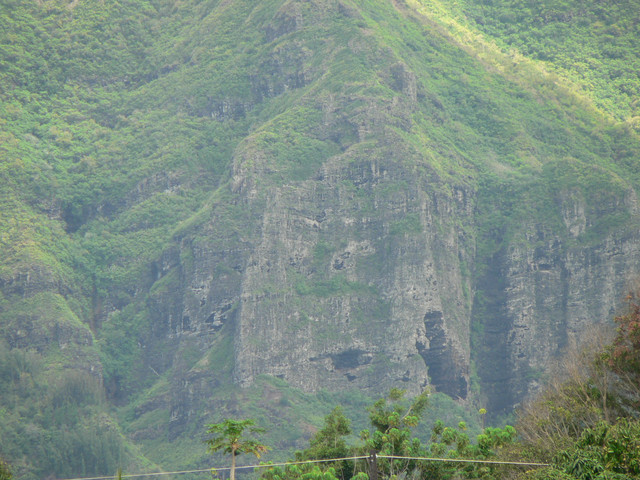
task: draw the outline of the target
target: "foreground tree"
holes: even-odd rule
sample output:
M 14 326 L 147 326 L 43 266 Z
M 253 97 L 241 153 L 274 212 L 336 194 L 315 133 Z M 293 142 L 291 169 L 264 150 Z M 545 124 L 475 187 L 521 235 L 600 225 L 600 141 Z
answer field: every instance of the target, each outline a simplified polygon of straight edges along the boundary
M 337 459 L 333 462 L 302 463 L 271 467 L 262 472 L 261 480 L 367 480 L 373 473 L 371 468 L 375 466 L 377 478 L 383 480 L 407 480 L 427 478 L 433 480 L 467 479 L 502 480 L 514 470 L 503 466 L 466 463 L 423 461 L 423 457 L 436 457 L 450 459 L 468 459 L 481 460 L 502 458 L 506 459 L 515 442 L 516 433 L 513 427 L 497 428 L 486 428 L 473 445 L 469 439 L 464 422 L 460 422 L 457 428 L 446 427 L 442 421 L 436 421 L 429 444 L 424 444 L 412 432 L 419 424 L 428 405 L 427 391 L 412 399 L 405 398 L 405 390 L 392 389 L 386 398 L 378 399 L 368 410 L 372 429 L 360 432 L 360 442 L 350 447 L 345 438 L 350 434 L 350 421 L 345 417 L 341 408 L 337 406 L 325 419 L 325 424 L 310 440 L 309 448 L 295 453 L 295 462 Z M 375 463 L 369 463 L 366 459 L 374 451 L 378 455 Z M 360 460 L 340 460 L 348 457 L 360 457 Z
M 330 414 L 325 417 L 324 426 L 314 434 L 310 440 L 308 449 L 295 452 L 295 462 L 315 461 L 316 460 L 344 458 L 353 455 L 353 448 L 347 445 L 345 437 L 351 434 L 350 421 L 344 414 L 342 408 L 338 406 Z M 261 475 L 261 480 L 294 480 L 302 478 L 306 480 L 351 480 L 353 476 L 353 462 L 342 461 L 324 462 L 320 464 L 303 463 L 274 467 L 264 470 Z M 359 480 L 366 480 L 366 476 L 359 475 Z
M 534 450 L 538 459 L 544 461 L 551 461 L 556 454 L 573 444 L 585 429 L 620 415 L 616 405 L 614 392 L 616 378 L 601 360 L 607 344 L 599 340 L 612 337 L 604 332 L 589 334 L 590 338 L 584 339 L 581 346 L 573 345 L 559 364 L 557 370 L 553 372 L 547 384 L 537 396 L 524 404 L 518 412 L 518 432 L 524 443 Z
M 206 441 L 209 451 L 213 453 L 220 451 L 231 455 L 231 459 L 230 480 L 235 480 L 236 456 L 245 453 L 253 454 L 258 458 L 269 449 L 267 446 L 252 438 L 248 435 L 252 434 L 263 433 L 264 429 L 255 426 L 255 421 L 252 419 L 239 420 L 227 419 L 220 423 L 208 425 L 207 432 L 213 436 Z
M 428 405 L 428 392 L 426 391 L 416 397 L 411 401 L 405 400 L 405 390 L 394 388 L 391 389 L 387 398 L 381 398 L 368 408 L 370 422 L 374 430 L 363 430 L 360 435 L 361 439 L 364 443 L 360 453 L 366 454 L 373 450 L 384 455 L 407 457 L 424 456 L 425 452 L 420 440 L 412 436 L 413 429 L 419 424 L 423 414 Z M 411 473 L 419 475 L 421 465 L 411 460 L 393 460 L 381 459 L 378 463 L 378 467 L 383 476 L 389 477 Z
M 640 286 L 634 291 L 629 293 L 626 298 L 627 311 L 614 319 L 618 327 L 616 336 L 604 357 L 607 365 L 617 376 L 617 382 L 619 393 L 627 407 L 637 410 L 640 405 Z
M 320 459 L 334 459 L 347 457 L 351 455 L 351 449 L 346 442 L 345 437 L 351 434 L 350 424 L 350 420 L 345 416 L 341 407 L 337 406 L 330 414 L 325 417 L 325 424 L 310 440 L 309 448 L 303 451 L 296 452 L 295 457 L 297 461 L 313 460 Z M 353 473 L 353 466 L 352 462 L 341 461 L 335 463 L 325 464 L 323 468 L 328 469 L 332 468 L 335 474 L 339 479 L 346 480 L 350 479 Z

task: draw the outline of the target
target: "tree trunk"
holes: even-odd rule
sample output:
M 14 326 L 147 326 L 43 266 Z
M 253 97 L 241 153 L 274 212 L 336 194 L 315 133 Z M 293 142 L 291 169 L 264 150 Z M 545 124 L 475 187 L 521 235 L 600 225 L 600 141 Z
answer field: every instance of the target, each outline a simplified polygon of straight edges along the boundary
M 232 460 L 230 474 L 230 480 L 235 480 L 235 475 L 236 461 L 236 457 L 235 450 L 232 450 Z

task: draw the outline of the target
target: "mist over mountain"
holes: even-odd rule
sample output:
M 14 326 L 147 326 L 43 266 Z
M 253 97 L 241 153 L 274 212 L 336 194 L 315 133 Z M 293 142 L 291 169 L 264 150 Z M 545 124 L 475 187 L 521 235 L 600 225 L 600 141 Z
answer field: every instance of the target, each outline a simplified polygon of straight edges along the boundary
M 112 474 L 120 465 L 132 470 L 206 466 L 203 424 L 230 416 L 251 416 L 274 431 L 271 443 L 282 449 L 300 447 L 336 402 L 356 409 L 395 386 L 415 395 L 430 387 L 444 411 L 463 416 L 483 406 L 496 421 L 539 388 L 555 359 L 593 325 L 610 323 L 627 285 L 640 272 L 640 138 L 640 2 L 485 0 L 262 0 L 3 0 L 0 4 L 0 456 L 14 465 L 18 479 Z

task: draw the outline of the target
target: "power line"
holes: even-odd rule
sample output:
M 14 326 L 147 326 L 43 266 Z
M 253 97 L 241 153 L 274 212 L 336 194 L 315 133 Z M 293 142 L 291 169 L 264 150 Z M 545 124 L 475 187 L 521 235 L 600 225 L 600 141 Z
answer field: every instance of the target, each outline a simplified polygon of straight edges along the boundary
M 414 460 L 435 461 L 444 462 L 467 463 L 501 464 L 508 465 L 533 466 L 550 466 L 550 464 L 529 462 L 505 461 L 498 461 L 470 459 L 443 458 L 427 457 L 407 457 L 401 456 L 381 455 L 377 455 L 378 458 L 401 459 Z
M 375 455 L 379 458 L 409 460 L 415 460 L 450 463 L 474 463 L 504 465 L 535 466 L 540 467 L 549 466 L 551 464 L 530 462 L 507 461 L 487 460 L 447 458 L 427 457 L 414 457 L 383 455 Z M 326 463 L 351 460 L 368 459 L 369 455 L 327 459 L 321 459 L 289 462 L 273 463 L 266 463 L 255 465 L 237 466 L 235 470 L 246 469 L 270 468 L 278 466 L 299 465 L 303 464 Z M 229 467 L 212 467 L 204 469 L 199 469 L 165 472 L 158 472 L 131 474 L 122 474 L 120 478 L 134 478 L 156 476 L 188 474 L 189 473 L 201 473 L 214 471 L 227 471 L 232 469 Z M 117 477 L 113 476 L 81 477 L 64 480 L 111 480 Z
M 351 460 L 355 460 L 368 458 L 368 456 L 354 456 L 352 457 L 347 457 L 331 459 L 321 459 L 301 461 L 276 463 L 267 463 L 255 465 L 235 466 L 236 470 L 242 469 L 259 468 L 268 468 L 278 466 L 296 465 L 303 464 L 324 463 Z M 211 470 L 222 471 L 227 471 L 232 469 L 229 467 L 209 467 L 211 468 L 201 469 L 187 470 L 168 472 L 158 472 L 131 474 L 122 474 L 120 478 L 129 478 L 151 476 L 174 475 L 193 473 L 197 473 L 210 472 Z M 111 476 L 81 477 L 66 479 L 64 480 L 110 480 L 116 478 L 116 476 L 112 475 Z
M 120 478 L 128 478 L 141 477 L 152 476 L 173 475 L 191 473 L 197 473 L 210 472 L 213 468 L 209 468 L 205 469 L 185 470 L 182 471 L 164 472 L 140 473 L 136 474 L 122 474 Z M 109 476 L 83 477 L 78 477 L 70 479 L 64 479 L 67 480 L 111 480 L 117 478 L 117 475 L 111 475 Z M 221 468 L 215 470 L 225 470 L 230 468 Z

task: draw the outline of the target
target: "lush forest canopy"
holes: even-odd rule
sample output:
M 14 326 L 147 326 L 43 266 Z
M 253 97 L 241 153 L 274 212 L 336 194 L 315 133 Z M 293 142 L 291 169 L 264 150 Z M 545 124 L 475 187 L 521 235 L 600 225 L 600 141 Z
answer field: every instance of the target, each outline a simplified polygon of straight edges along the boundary
M 0 5 L 0 456 L 8 461 L 16 479 L 113 474 L 119 466 L 133 472 L 209 465 L 203 425 L 232 416 L 250 416 L 268 430 L 267 442 L 283 460 L 296 448 L 296 459 L 375 448 L 429 455 L 543 459 L 554 467 L 524 474 L 534 478 L 611 478 L 638 475 L 637 441 L 638 327 L 635 297 L 628 314 L 619 317 L 620 333 L 582 377 L 558 383 L 523 415 L 519 444 L 508 429 L 482 430 L 478 410 L 492 394 L 481 359 L 488 358 L 501 279 L 490 262 L 517 244 L 534 251 L 549 243 L 545 233 L 556 228 L 564 249 L 598 247 L 613 231 L 625 238 L 636 235 L 635 192 L 640 182 L 640 2 L 630 1 L 391 1 L 47 0 L 1 0 Z M 346 422 L 335 411 L 319 431 L 324 417 L 338 403 L 357 428 L 365 429 L 371 396 L 357 390 L 305 392 L 272 375 L 259 376 L 247 389 L 234 384 L 233 327 L 220 321 L 220 337 L 205 345 L 193 335 L 176 344 L 176 327 L 157 321 L 173 307 L 167 300 L 205 259 L 193 255 L 198 245 L 231 244 L 246 248 L 258 229 L 255 211 L 266 206 L 270 193 L 332 174 L 331 162 L 348 164 L 360 173 L 362 157 L 377 161 L 393 157 L 408 174 L 366 191 L 349 178 L 339 180 L 347 209 L 375 217 L 378 203 L 402 204 L 415 182 L 442 200 L 474 194 L 473 216 L 447 214 L 448 221 L 432 228 L 445 245 L 470 242 L 476 264 L 459 254 L 460 299 L 449 298 L 446 307 L 473 313 L 467 403 L 456 403 L 442 392 L 432 395 L 419 427 L 403 423 L 390 439 L 379 420 L 360 441 L 354 434 L 326 449 L 322 435 L 344 436 Z M 383 255 L 359 267 L 359 278 L 326 274 L 341 244 L 340 231 L 317 242 L 309 255 L 309 275 L 288 271 L 289 303 L 325 305 L 340 296 L 364 299 L 354 310 L 354 322 L 387 319 L 393 309 L 380 293 L 385 284 L 362 281 L 388 268 L 397 245 L 408 246 L 425 231 L 421 212 L 411 212 L 385 226 Z M 503 469 L 387 463 L 385 473 L 416 472 L 447 478 L 502 478 Z M 224 296 L 242 269 L 219 261 L 213 273 Z M 584 224 L 569 225 L 558 205 L 567 196 L 584 215 Z M 319 314 L 311 308 L 288 333 L 302 335 Z M 261 296 L 275 295 L 286 287 L 276 282 L 260 284 Z M 370 375 L 384 377 L 388 359 L 374 359 Z M 322 472 L 271 471 L 265 477 L 271 479 Z M 352 466 L 335 465 L 332 475 L 350 479 Z M 375 403 L 368 415 L 393 414 L 384 403 Z M 182 384 L 203 379 L 201 397 Z M 336 340 L 330 327 L 316 335 L 328 343 Z M 531 370 L 521 376 L 541 382 L 545 374 Z M 228 301 L 222 315 L 233 315 L 239 304 Z M 537 238 L 521 228 L 531 223 L 539 230 Z M 236 193 L 247 191 L 257 199 L 252 204 Z M 453 427 L 465 421 L 466 433 Z

